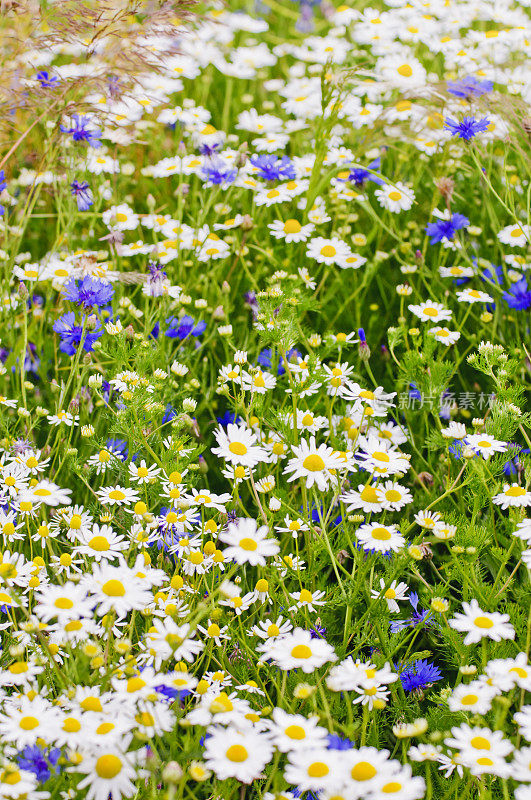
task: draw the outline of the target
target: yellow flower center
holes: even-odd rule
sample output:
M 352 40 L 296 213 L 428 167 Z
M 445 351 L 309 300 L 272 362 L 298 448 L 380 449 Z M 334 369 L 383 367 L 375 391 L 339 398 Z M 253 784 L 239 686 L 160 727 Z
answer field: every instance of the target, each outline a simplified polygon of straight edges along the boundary
M 372 503 L 376 503 L 379 502 L 378 495 L 374 487 L 370 486 L 366 486 L 360 494 L 360 498 L 364 501 Z
M 234 454 L 241 456 L 247 454 L 247 449 L 246 445 L 241 442 L 236 441 L 230 443 L 229 447 L 229 451 Z
M 110 548 L 108 541 L 104 536 L 94 536 L 88 543 L 90 548 L 94 550 L 99 552 L 108 551 Z
M 246 748 L 242 745 L 231 745 L 227 750 L 225 754 L 228 759 L 233 762 L 238 763 L 244 762 L 248 757 L 248 752 Z
M 247 551 L 254 551 L 258 548 L 257 542 L 253 539 L 249 537 L 243 537 L 239 542 L 239 546 L 243 549 Z
M 491 746 L 489 740 L 484 737 L 480 736 L 476 736 L 471 739 L 470 743 L 473 748 L 477 749 L 486 750 L 490 750 Z
M 62 728 L 65 732 L 71 733 L 78 732 L 81 728 L 81 724 L 76 718 L 69 717 L 64 720 Z
M 32 716 L 25 716 L 20 719 L 19 723 L 19 727 L 23 730 L 30 731 L 39 726 L 39 721 L 36 717 Z
M 325 468 L 325 464 L 323 459 L 317 454 L 311 454 L 304 459 L 303 463 L 303 467 L 310 472 L 316 472 L 321 471 Z
M 99 777 L 105 780 L 111 780 L 121 772 L 122 768 L 122 763 L 119 757 L 113 754 L 106 754 L 98 758 L 95 765 L 95 771 Z
M 494 624 L 492 620 L 485 616 L 479 616 L 474 619 L 475 626 L 484 629 L 488 629 L 492 628 Z
M 293 219 L 288 219 L 284 225 L 284 233 L 289 234 L 296 233 L 300 232 L 301 228 L 300 224 L 297 220 Z
M 314 778 L 320 778 L 325 776 L 329 774 L 329 769 L 328 765 L 323 762 L 314 762 L 309 765 L 307 772 L 308 776 Z
M 289 738 L 297 740 L 303 740 L 306 736 L 304 728 L 298 725 L 290 725 L 285 729 L 285 733 Z
M 525 490 L 522 487 L 518 486 L 513 486 L 504 492 L 505 495 L 509 497 L 517 497 L 521 496 L 525 494 Z
M 86 711 L 92 711 L 99 712 L 103 711 L 102 705 L 99 697 L 93 696 L 89 696 L 80 703 L 81 708 Z
M 354 766 L 351 771 L 351 776 L 354 780 L 359 781 L 366 781 L 372 779 L 376 774 L 376 770 L 373 765 L 366 761 L 361 761 Z
M 378 527 L 373 529 L 371 533 L 372 538 L 377 540 L 386 541 L 390 539 L 392 535 L 389 530 L 383 527 Z
M 70 598 L 64 597 L 60 597 L 55 600 L 54 605 L 56 608 L 65 610 L 73 608 L 74 603 Z
M 111 579 L 106 582 L 102 587 L 102 591 L 108 596 L 113 597 L 121 597 L 125 595 L 126 591 L 124 586 L 122 582 L 115 579 Z
M 401 76 L 406 77 L 408 78 L 412 76 L 413 72 L 412 67 L 408 64 L 404 64 L 399 67 L 398 67 L 397 71 Z
M 392 489 L 385 492 L 385 498 L 390 502 L 395 502 L 400 500 L 401 498 L 401 494 L 397 491 Z
M 298 659 L 307 659 L 311 657 L 312 653 L 311 648 L 306 645 L 296 645 L 291 652 L 292 657 Z

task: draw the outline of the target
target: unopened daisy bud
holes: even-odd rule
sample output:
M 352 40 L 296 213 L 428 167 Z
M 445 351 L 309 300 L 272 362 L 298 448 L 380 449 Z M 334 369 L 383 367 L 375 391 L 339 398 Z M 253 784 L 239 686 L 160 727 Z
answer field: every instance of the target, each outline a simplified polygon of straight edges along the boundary
M 462 451 L 462 455 L 465 459 L 469 460 L 475 457 L 476 455 L 475 451 L 470 447 L 466 446 L 465 446 Z
M 279 499 L 275 497 L 271 497 L 268 506 L 270 511 L 274 512 L 278 511 L 281 507 L 281 502 Z
M 17 413 L 19 417 L 27 419 L 31 416 L 30 411 L 24 408 L 17 408 Z
M 88 381 L 89 387 L 93 389 L 97 389 L 101 387 L 103 382 L 103 376 L 100 374 L 94 374 L 89 377 Z
M 484 419 L 480 418 L 474 418 L 472 421 L 473 428 L 480 429 L 484 427 L 485 423 Z
M 294 697 L 298 699 L 306 699 L 316 692 L 316 686 L 313 686 L 307 683 L 298 683 L 294 689 Z
M 348 521 L 356 523 L 363 522 L 364 518 L 364 516 L 359 514 L 354 514 L 352 515 L 348 515 Z
M 19 296 L 22 300 L 26 300 L 29 296 L 29 292 L 27 288 L 23 282 L 20 282 L 19 286 L 18 287 L 18 292 Z
M 468 676 L 473 675 L 477 673 L 477 666 L 475 665 L 464 665 L 459 668 L 459 672 L 464 675 Z
M 182 777 L 184 773 L 180 765 L 175 761 L 171 761 L 167 763 L 162 772 L 162 780 L 166 783 L 178 783 Z
M 172 364 L 170 368 L 171 372 L 176 375 L 181 376 L 185 376 L 189 371 L 187 366 L 175 360 Z
M 382 710 L 386 707 L 387 703 L 384 699 L 379 698 L 373 701 L 373 708 L 377 710 Z
M 95 430 L 93 426 L 89 424 L 90 425 L 85 425 L 81 427 L 81 433 L 82 437 L 87 438 L 89 438 L 93 436 L 95 432 Z
M 231 336 L 233 332 L 233 328 L 231 324 L 230 324 L 223 326 L 219 326 L 217 330 L 221 337 L 222 336 L 227 336 L 225 337 Z
M 319 347 L 321 344 L 322 340 L 321 336 L 317 333 L 312 333 L 308 340 L 308 342 L 309 346 L 313 348 Z
M 430 603 L 430 606 L 433 611 L 437 613 L 446 613 L 448 610 L 450 605 L 448 600 L 444 598 L 438 597 L 433 597 Z
M 165 380 L 168 376 L 167 372 L 160 368 L 156 368 L 153 374 L 156 379 L 161 380 Z
M 234 355 L 234 360 L 236 364 L 242 365 L 246 363 L 247 363 L 248 354 L 247 351 L 241 350 L 237 350 Z
M 247 231 L 249 231 L 253 229 L 254 225 L 254 223 L 251 217 L 247 214 L 245 214 L 242 221 L 241 226 L 242 230 Z
M 420 718 L 411 723 L 397 723 L 392 729 L 395 736 L 400 739 L 409 738 L 422 735 L 427 731 L 428 727 L 427 719 Z
M 184 398 L 182 405 L 184 411 L 188 413 L 188 412 L 192 412 L 196 409 L 197 405 L 197 403 L 193 398 L 187 397 L 188 398 Z
M 23 655 L 25 651 L 25 647 L 20 644 L 16 644 L 18 645 L 14 645 L 9 648 L 9 652 L 12 657 L 18 659 Z
M 222 305 L 218 305 L 213 311 L 212 314 L 212 318 L 216 320 L 222 320 L 226 318 L 226 313 L 224 308 Z
M 408 549 L 409 556 L 410 555 L 414 560 L 418 560 L 418 561 L 422 560 L 423 556 L 423 553 L 421 548 L 417 545 L 411 545 Z
M 413 290 L 411 286 L 408 284 L 400 284 L 396 286 L 396 291 L 398 295 L 403 296 L 407 296 L 411 295 Z
M 192 761 L 188 769 L 188 773 L 193 780 L 197 782 L 202 782 L 208 780 L 212 775 L 211 771 L 207 769 L 204 762 L 198 761 Z
M 487 324 L 491 322 L 493 318 L 493 314 L 487 311 L 484 311 L 480 316 L 480 320 L 482 323 Z

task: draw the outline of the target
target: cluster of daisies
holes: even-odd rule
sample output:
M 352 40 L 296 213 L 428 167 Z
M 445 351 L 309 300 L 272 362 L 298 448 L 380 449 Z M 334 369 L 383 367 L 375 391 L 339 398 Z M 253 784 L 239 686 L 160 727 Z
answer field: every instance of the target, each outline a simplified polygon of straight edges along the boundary
M 9 69 L 9 125 L 18 131 L 0 170 L 1 289 L 0 394 L 0 800 L 119 800 L 244 798 L 247 788 L 264 800 L 442 800 L 531 799 L 531 691 L 529 583 L 531 564 L 531 431 L 525 402 L 529 395 L 530 236 L 528 143 L 531 70 L 525 59 L 531 28 L 526 2 L 386 0 L 380 7 L 303 0 L 299 3 L 211 4 L 191 19 L 180 18 L 178 4 L 72 4 L 63 26 L 57 0 L 28 21 L 23 44 L 0 26 L 0 50 Z

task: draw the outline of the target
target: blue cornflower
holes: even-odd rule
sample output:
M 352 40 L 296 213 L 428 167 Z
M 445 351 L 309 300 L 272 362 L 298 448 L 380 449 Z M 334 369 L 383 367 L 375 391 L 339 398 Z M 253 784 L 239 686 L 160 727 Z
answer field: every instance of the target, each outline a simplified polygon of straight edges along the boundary
M 119 439 L 109 438 L 106 442 L 106 449 L 118 458 L 123 462 L 127 460 L 129 452 L 127 443 L 124 439 Z
M 7 183 L 5 180 L 5 174 L 4 170 L 0 170 L 0 195 L 7 187 Z M 5 212 L 5 208 L 0 203 L 0 216 L 3 216 Z
M 428 610 L 423 610 L 418 608 L 419 599 L 416 593 L 412 592 L 409 597 L 409 601 L 414 611 L 411 617 L 403 620 L 398 620 L 390 622 L 390 631 L 393 633 L 409 628 L 413 628 L 422 623 L 426 622 L 426 625 L 431 625 L 435 624 Z
M 372 174 L 366 169 L 359 167 L 352 168 L 348 177 L 349 181 L 360 187 L 364 185 L 367 180 L 369 180 L 379 185 L 383 185 L 384 181 L 378 177 Z M 381 166 L 381 157 L 379 156 L 368 165 L 368 169 L 375 171 L 379 171 Z
M 454 213 L 447 219 L 440 219 L 433 223 L 429 223 L 426 227 L 426 232 L 430 237 L 430 244 L 435 244 L 445 240 L 452 240 L 457 230 L 465 228 L 469 225 L 469 219 L 461 213 Z
M 509 443 L 508 448 L 509 453 L 511 450 L 515 453 L 510 460 L 504 464 L 503 471 L 504 476 L 508 478 L 514 475 L 517 475 L 519 471 L 523 470 L 523 465 L 519 457 L 521 455 L 526 455 L 531 453 L 530 448 L 523 448 L 519 445 L 514 443 Z
M 316 624 L 313 628 L 309 629 L 311 639 L 323 639 L 326 633 L 326 628 Z
M 245 303 L 251 310 L 253 318 L 255 321 L 259 312 L 259 305 L 256 298 L 256 294 L 253 290 L 248 292 L 244 293 L 244 297 Z
M 56 76 L 52 76 L 46 71 L 39 71 L 36 76 L 42 87 L 46 89 L 53 88 L 57 86 L 59 82 L 59 78 Z
M 498 284 L 500 287 L 504 282 L 504 274 L 502 265 L 497 265 L 491 264 L 491 267 L 488 267 L 482 270 L 479 276 L 482 281 L 493 284 Z M 478 263 L 473 259 L 472 259 L 475 265 Z
M 44 749 L 37 745 L 28 745 L 17 755 L 17 762 L 22 769 L 31 772 L 36 776 L 39 783 L 44 783 L 50 778 L 52 774 L 59 774 L 61 770 L 58 761 L 61 755 L 61 750 L 58 748 L 52 748 Z
M 332 750 L 343 751 L 347 750 L 352 749 L 353 743 L 350 739 L 342 737 L 336 734 L 328 734 L 327 739 L 327 749 Z
M 526 310 L 531 307 L 531 291 L 529 290 L 526 277 L 522 277 L 520 280 L 513 284 L 510 290 L 503 293 L 502 297 L 510 308 L 517 310 Z
M 76 198 L 78 210 L 83 211 L 87 211 L 94 203 L 92 192 L 87 181 L 80 182 L 75 179 L 70 185 L 72 195 Z
M 279 159 L 276 155 L 264 154 L 262 155 L 255 155 L 251 157 L 251 162 L 258 170 L 258 177 L 267 181 L 282 180 L 294 180 L 296 176 L 295 168 L 290 159 L 286 155 Z
M 207 326 L 204 321 L 199 321 L 196 325 L 195 320 L 190 316 L 186 315 L 181 318 L 174 317 L 170 317 L 164 322 L 169 326 L 165 333 L 166 336 L 170 338 L 177 338 L 184 340 L 190 336 L 199 337 L 203 333 Z
M 221 185 L 225 186 L 234 182 L 237 175 L 237 169 L 228 167 L 221 160 L 212 160 L 210 164 L 205 165 L 202 170 L 203 177 L 210 185 Z
M 493 88 L 493 82 L 489 80 L 479 80 L 471 75 L 464 78 L 448 82 L 447 87 L 449 93 L 457 97 L 468 100 L 472 97 L 478 97 L 490 92 Z
M 162 426 L 176 417 L 177 413 L 171 403 L 168 403 L 166 406 L 164 415 L 161 422 Z
M 150 261 L 148 264 L 149 275 L 146 282 L 146 291 L 150 297 L 158 297 L 163 295 L 164 293 L 165 282 L 167 278 L 167 272 L 164 270 L 162 265 L 157 261 Z
M 264 348 L 260 353 L 257 360 L 260 365 L 266 369 L 270 369 L 272 365 L 273 352 L 271 348 Z M 302 358 L 302 353 L 295 348 L 291 348 L 286 353 L 287 362 L 291 362 L 295 358 Z M 285 374 L 286 370 L 284 366 L 284 360 L 281 356 L 278 366 L 277 372 L 279 376 Z
M 316 4 L 313 0 L 301 0 L 300 4 L 300 15 L 295 24 L 295 29 L 302 33 L 309 33 L 313 31 L 314 27 L 314 22 L 313 5 Z
M 172 701 L 176 699 L 180 701 L 184 700 L 187 696 L 191 695 L 191 690 L 179 690 L 175 688 L 165 684 L 161 684 L 156 686 L 155 685 L 155 690 L 164 697 Z
M 318 508 L 318 506 L 308 504 L 306 516 L 311 516 L 311 519 L 314 525 L 321 525 L 321 521 L 325 519 L 328 513 L 325 509 L 322 504 Z M 329 517 L 326 524 L 329 529 L 339 526 L 342 522 L 342 517 L 340 513 L 338 516 L 333 519 Z M 300 510 L 304 510 L 302 506 Z
M 422 689 L 442 678 L 442 674 L 437 666 L 424 659 L 415 661 L 399 673 L 400 680 L 405 691 L 410 692 L 415 690 Z
M 80 282 L 72 277 L 62 288 L 62 295 L 68 300 L 86 308 L 99 307 L 106 305 L 112 298 L 114 294 L 114 288 L 110 284 L 96 279 L 90 276 L 85 276 Z
M 474 119 L 474 117 L 465 116 L 461 122 L 447 118 L 444 125 L 445 129 L 449 130 L 453 135 L 466 141 L 470 141 L 476 135 L 487 130 L 490 124 L 489 118 L 485 117 L 479 120 Z
M 234 413 L 229 411 L 225 411 L 223 415 L 216 417 L 217 422 L 224 427 L 226 427 L 230 424 L 237 424 L 241 421 L 241 417 L 238 416 Z
M 59 349 L 66 354 L 71 356 L 75 354 L 79 345 L 82 344 L 85 351 L 89 352 L 93 350 L 93 346 L 96 340 L 101 337 L 103 332 L 99 321 L 96 321 L 96 327 L 90 331 L 88 328 L 83 336 L 83 328 L 85 317 L 82 317 L 80 326 L 76 324 L 74 312 L 68 312 L 58 319 L 53 325 L 53 330 L 60 335 L 61 341 Z
M 222 143 L 218 142 L 213 144 L 208 144 L 204 143 L 199 146 L 199 150 L 200 154 L 205 156 L 210 157 L 219 152 L 221 148 L 221 144 Z
M 90 117 L 82 116 L 73 113 L 72 118 L 73 125 L 69 127 L 61 125 L 60 128 L 62 132 L 72 135 L 73 140 L 77 142 L 82 141 L 95 148 L 101 147 L 101 143 L 98 141 L 101 136 L 101 130 L 97 128 L 89 128 L 90 122 Z
M 422 395 L 420 391 L 417 387 L 416 383 L 413 382 L 409 384 L 409 395 L 410 399 L 422 401 Z

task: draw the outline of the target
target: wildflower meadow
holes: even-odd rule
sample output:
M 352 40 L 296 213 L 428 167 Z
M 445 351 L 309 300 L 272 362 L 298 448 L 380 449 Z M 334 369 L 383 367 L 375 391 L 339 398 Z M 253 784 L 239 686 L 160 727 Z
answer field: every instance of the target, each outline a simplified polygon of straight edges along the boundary
M 301 0 L 199 2 L 140 0 L 4 0 L 0 4 L 0 709 L 0 800 L 531 800 L 531 335 L 531 0 Z

